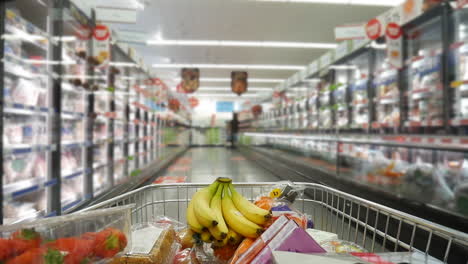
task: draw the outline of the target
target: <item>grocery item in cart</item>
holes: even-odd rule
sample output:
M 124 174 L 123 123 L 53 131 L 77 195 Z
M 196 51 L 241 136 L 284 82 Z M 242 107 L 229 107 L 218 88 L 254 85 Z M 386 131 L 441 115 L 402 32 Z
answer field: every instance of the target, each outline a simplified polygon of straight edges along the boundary
M 410 264 L 441 264 L 442 262 L 428 255 L 423 254 L 419 252 L 403 252 L 381 253 L 361 253 L 339 254 L 305 254 L 290 252 L 275 251 L 273 252 L 275 263 L 279 264 L 302 263 L 316 263 L 339 264 L 355 264 L 359 263 L 366 264 L 403 264 L 401 263 Z
M 336 239 L 332 239 L 330 240 L 322 241 L 319 245 L 327 251 L 325 252 L 332 253 L 342 253 L 361 252 L 366 252 L 366 250 L 360 246 L 354 243 L 347 241 Z
M 257 238 L 264 230 L 263 226 L 271 217 L 271 212 L 258 207 L 246 199 L 232 187 L 231 179 L 227 178 L 219 178 L 209 186 L 200 190 L 194 194 L 187 208 L 187 221 L 191 229 L 200 234 L 207 229 L 216 240 L 224 240 L 227 236 L 229 231 L 228 226 L 236 232 L 246 237 Z
M 271 263 L 273 258 L 273 251 L 290 251 L 302 253 L 326 253 L 326 251 L 315 241 L 312 238 L 304 229 L 300 227 L 293 221 L 289 220 L 280 231 L 275 236 L 250 263 L 254 263 L 258 264 L 265 263 Z M 239 263 L 245 263 L 244 261 Z
M 129 264 L 133 263 L 150 264 L 154 263 L 171 264 L 180 245 L 176 243 L 176 235 L 175 231 L 171 225 L 163 224 L 164 225 L 143 224 L 133 227 L 131 236 L 133 242 L 130 251 L 126 254 L 113 260 L 113 264 Z
M 128 236 L 130 227 L 130 211 L 133 206 L 123 206 L 112 208 L 78 213 L 64 216 L 42 219 L 31 222 L 0 227 L 0 232 L 3 237 L 0 241 L 6 250 L 2 251 L 1 259 L 7 263 L 28 263 L 35 264 L 43 263 L 44 259 L 53 259 L 55 263 L 74 263 L 95 262 L 111 258 L 117 254 L 124 252 L 131 241 Z

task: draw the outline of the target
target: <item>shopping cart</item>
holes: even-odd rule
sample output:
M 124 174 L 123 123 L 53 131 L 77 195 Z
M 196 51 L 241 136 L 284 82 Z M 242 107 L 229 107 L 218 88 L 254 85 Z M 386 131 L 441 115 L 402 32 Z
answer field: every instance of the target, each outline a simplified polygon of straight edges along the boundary
M 316 229 L 336 233 L 340 239 L 351 241 L 357 243 L 371 252 L 418 251 L 436 258 L 446 263 L 468 263 L 468 234 L 463 233 L 373 202 L 369 201 L 323 185 L 310 183 L 294 183 L 294 186 L 305 188 L 304 197 L 297 198 L 294 205 L 297 209 L 310 216 Z M 85 209 L 90 210 L 113 207 L 130 204 L 135 204 L 132 214 L 132 224 L 151 221 L 158 216 L 166 216 L 185 224 L 186 208 L 193 194 L 199 189 L 209 184 L 187 183 L 185 184 L 155 185 L 146 186 Z M 268 193 L 279 183 L 267 182 L 269 183 L 238 183 L 234 184 L 238 191 L 251 200 L 255 199 L 258 195 Z

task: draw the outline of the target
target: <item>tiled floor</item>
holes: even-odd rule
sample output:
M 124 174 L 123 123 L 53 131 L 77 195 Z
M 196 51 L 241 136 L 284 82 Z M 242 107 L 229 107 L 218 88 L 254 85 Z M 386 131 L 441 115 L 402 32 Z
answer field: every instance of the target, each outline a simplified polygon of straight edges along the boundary
M 232 178 L 234 182 L 274 182 L 279 181 L 279 178 L 262 168 L 258 166 L 253 162 L 248 160 L 237 151 L 227 148 L 193 148 L 188 150 L 186 154 L 171 165 L 162 176 L 172 176 L 175 180 L 180 179 L 180 176 L 185 176 L 185 182 L 204 182 L 208 183 L 213 181 L 218 177 L 228 177 Z

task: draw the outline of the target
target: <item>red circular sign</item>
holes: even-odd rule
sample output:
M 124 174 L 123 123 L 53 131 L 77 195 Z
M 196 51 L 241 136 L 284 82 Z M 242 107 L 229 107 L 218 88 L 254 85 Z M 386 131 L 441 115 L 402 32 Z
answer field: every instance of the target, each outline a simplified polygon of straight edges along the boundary
M 369 39 L 374 40 L 380 37 L 380 36 L 382 32 L 382 26 L 379 20 L 375 18 L 373 19 L 371 19 L 367 24 L 365 28 L 366 32 L 367 35 Z
M 91 29 L 89 27 L 85 26 L 81 26 L 79 27 L 78 27 L 76 32 L 75 33 L 76 37 L 81 40 L 88 40 L 90 39 L 92 34 L 91 33 Z
M 93 35 L 95 39 L 99 41 L 103 41 L 107 40 L 110 36 L 110 32 L 108 27 L 104 25 L 100 24 L 96 26 L 93 32 Z
M 387 36 L 392 39 L 397 39 L 401 37 L 403 32 L 402 31 L 401 27 L 397 24 L 392 22 L 388 24 L 386 30 L 386 36 Z

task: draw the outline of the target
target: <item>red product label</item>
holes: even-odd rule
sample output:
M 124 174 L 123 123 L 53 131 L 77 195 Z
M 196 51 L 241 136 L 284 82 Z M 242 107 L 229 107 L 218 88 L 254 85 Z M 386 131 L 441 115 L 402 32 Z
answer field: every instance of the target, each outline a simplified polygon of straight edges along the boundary
M 402 35 L 402 30 L 400 26 L 397 24 L 392 22 L 388 24 L 386 30 L 386 36 L 392 39 L 399 39 Z
M 85 26 L 81 26 L 79 27 L 78 27 L 76 32 L 75 33 L 76 37 L 81 40 L 86 40 L 90 39 L 92 34 L 91 33 L 91 29 L 89 27 Z
M 382 26 L 379 20 L 375 18 L 373 19 L 371 19 L 367 24 L 365 28 L 366 32 L 367 35 L 369 39 L 374 40 L 380 37 L 380 36 L 382 32 Z
M 104 25 L 100 24 L 95 27 L 93 34 L 94 38 L 99 41 L 103 41 L 107 40 L 110 36 L 110 32 L 108 27 Z

